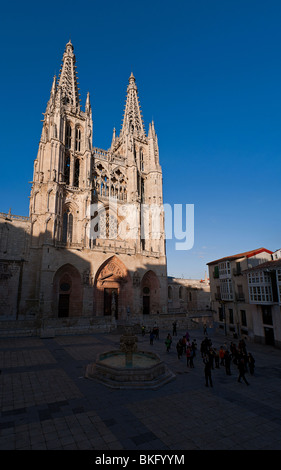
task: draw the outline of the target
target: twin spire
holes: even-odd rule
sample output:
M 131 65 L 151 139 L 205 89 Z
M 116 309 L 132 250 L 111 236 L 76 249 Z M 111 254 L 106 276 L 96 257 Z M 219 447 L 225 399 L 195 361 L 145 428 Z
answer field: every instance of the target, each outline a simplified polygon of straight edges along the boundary
M 65 108 L 74 113 L 79 113 L 81 108 L 78 78 L 76 68 L 76 59 L 73 51 L 74 48 L 70 40 L 66 45 L 65 50 L 63 55 L 63 59 L 59 75 L 58 80 L 54 76 L 51 92 L 51 100 L 55 98 L 58 102 L 63 104 Z M 89 99 L 87 95 L 87 101 Z
M 80 97 L 78 85 L 78 79 L 76 69 L 76 60 L 75 56 L 73 52 L 74 48 L 70 40 L 66 45 L 65 51 L 63 57 L 63 62 L 61 68 L 58 82 L 58 86 L 61 88 L 62 98 L 64 105 L 74 110 L 72 111 L 79 112 L 80 110 Z
M 59 91 L 61 103 L 68 109 L 74 113 L 79 113 L 81 109 L 80 96 L 78 84 L 78 78 L 76 68 L 76 59 L 74 53 L 74 48 L 70 40 L 66 45 L 64 53 L 58 81 L 56 81 L 56 77 L 54 77 L 51 93 L 51 97 L 56 98 L 55 97 Z M 130 134 L 142 138 L 146 137 L 142 114 L 138 96 L 138 91 L 133 73 L 132 72 L 129 78 L 129 83 L 127 87 L 127 94 L 122 126 L 120 133 L 120 137 Z M 89 94 L 88 93 L 86 104 L 86 112 L 90 110 Z M 114 134 L 114 141 L 116 137 Z
M 145 132 L 143 120 L 138 96 L 138 92 L 133 73 L 131 73 L 129 80 L 129 84 L 127 88 L 127 95 L 125 109 L 123 119 L 123 123 L 120 134 L 120 137 L 127 134 L 133 134 L 139 137 L 145 137 Z

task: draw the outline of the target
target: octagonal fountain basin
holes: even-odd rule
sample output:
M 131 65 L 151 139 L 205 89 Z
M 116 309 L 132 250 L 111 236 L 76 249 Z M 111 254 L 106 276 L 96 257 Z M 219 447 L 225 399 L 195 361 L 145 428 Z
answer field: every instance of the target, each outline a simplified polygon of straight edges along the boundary
M 157 389 L 175 378 L 174 374 L 171 372 L 157 354 L 146 351 L 137 351 L 129 353 L 118 350 L 111 350 L 98 355 L 96 362 L 88 365 L 86 369 L 85 378 L 94 379 L 107 386 L 112 388 L 125 389 Z

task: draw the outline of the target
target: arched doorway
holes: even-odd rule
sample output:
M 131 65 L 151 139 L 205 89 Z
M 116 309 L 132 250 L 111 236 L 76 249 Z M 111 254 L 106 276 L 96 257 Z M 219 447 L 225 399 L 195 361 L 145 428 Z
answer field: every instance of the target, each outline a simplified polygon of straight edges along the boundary
M 112 316 L 119 320 L 127 318 L 127 312 L 128 306 L 131 311 L 132 301 L 132 283 L 130 274 L 124 264 L 115 256 L 103 263 L 97 272 L 94 285 L 94 306 L 96 315 Z
M 54 277 L 53 284 L 53 293 L 54 311 L 58 317 L 80 316 L 82 314 L 83 298 L 83 290 L 81 282 L 81 277 L 78 270 L 72 264 L 67 264 L 59 268 Z
M 142 310 L 144 315 L 155 314 L 160 313 L 160 306 L 159 302 L 160 298 L 160 284 L 158 279 L 155 273 L 151 271 L 146 272 L 142 279 L 141 286 L 142 306 Z

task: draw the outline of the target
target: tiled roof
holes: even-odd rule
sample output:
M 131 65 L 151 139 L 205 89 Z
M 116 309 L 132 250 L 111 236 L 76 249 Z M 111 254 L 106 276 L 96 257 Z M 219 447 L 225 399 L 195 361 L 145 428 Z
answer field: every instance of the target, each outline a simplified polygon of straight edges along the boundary
M 273 252 L 267 249 L 263 248 L 259 248 L 251 251 L 249 251 L 242 253 L 229 256 L 223 258 L 207 263 L 207 265 L 211 265 L 216 264 L 220 262 L 227 261 L 231 261 L 236 259 L 245 258 L 243 257 L 249 258 L 256 255 L 257 254 L 264 252 L 269 253 L 267 254 L 272 254 Z

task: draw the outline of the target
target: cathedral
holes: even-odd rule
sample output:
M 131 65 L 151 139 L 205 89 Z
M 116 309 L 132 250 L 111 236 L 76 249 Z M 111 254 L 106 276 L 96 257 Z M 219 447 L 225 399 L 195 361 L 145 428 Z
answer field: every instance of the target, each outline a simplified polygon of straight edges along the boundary
M 29 217 L 24 217 L 0 213 L 0 317 L 12 320 L 33 319 L 40 321 L 86 319 L 94 324 L 109 325 L 127 321 L 129 317 L 138 323 L 149 317 L 167 313 L 168 291 L 163 205 L 162 178 L 157 137 L 153 121 L 146 133 L 143 121 L 135 77 L 131 74 L 128 81 L 124 114 L 119 136 L 114 129 L 110 149 L 104 150 L 94 145 L 92 113 L 89 92 L 86 99 L 84 112 L 80 103 L 74 47 L 70 41 L 66 44 L 59 76 L 54 78 L 44 116 L 41 136 L 35 161 L 29 206 Z M 156 208 L 158 224 L 153 223 Z

